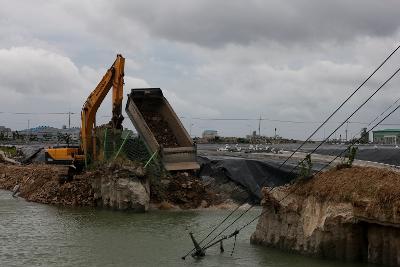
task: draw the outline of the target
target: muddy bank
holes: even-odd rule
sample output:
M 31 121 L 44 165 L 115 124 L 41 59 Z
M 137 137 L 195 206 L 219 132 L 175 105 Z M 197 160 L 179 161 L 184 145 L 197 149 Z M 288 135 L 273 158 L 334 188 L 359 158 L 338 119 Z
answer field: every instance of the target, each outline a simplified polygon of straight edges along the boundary
M 275 247 L 286 250 L 296 251 L 307 255 L 351 261 L 360 261 L 400 267 L 400 174 L 389 170 L 369 168 L 354 167 L 350 169 L 332 170 L 305 181 L 300 181 L 292 185 L 275 188 L 268 188 L 264 189 L 263 209 L 264 213 L 260 218 L 255 232 L 250 239 L 252 243 Z
M 192 174 L 184 172 L 166 175 L 159 177 L 150 177 L 140 165 L 114 163 L 96 167 L 74 176 L 72 181 L 60 183 L 59 176 L 66 172 L 66 167 L 54 165 L 38 164 L 24 165 L 13 165 L 0 163 L 0 189 L 13 190 L 18 184 L 19 188 L 19 196 L 33 202 L 71 206 L 92 206 L 103 207 L 120 210 L 132 210 L 140 212 L 147 211 L 151 204 L 152 208 L 169 209 L 191 209 L 227 206 L 234 202 L 225 194 L 221 194 L 218 190 Z

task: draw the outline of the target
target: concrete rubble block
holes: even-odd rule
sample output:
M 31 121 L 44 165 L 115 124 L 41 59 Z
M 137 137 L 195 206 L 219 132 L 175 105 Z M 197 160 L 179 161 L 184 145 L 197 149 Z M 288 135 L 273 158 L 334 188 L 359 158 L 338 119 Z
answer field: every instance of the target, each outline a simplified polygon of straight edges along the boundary
M 96 179 L 93 183 L 94 194 L 98 205 L 119 210 L 130 210 L 140 212 L 144 212 L 149 209 L 150 195 L 149 189 L 147 188 L 145 183 L 140 179 L 134 176 L 127 178 L 120 178 L 113 174 L 111 175 L 103 176 L 99 179 Z

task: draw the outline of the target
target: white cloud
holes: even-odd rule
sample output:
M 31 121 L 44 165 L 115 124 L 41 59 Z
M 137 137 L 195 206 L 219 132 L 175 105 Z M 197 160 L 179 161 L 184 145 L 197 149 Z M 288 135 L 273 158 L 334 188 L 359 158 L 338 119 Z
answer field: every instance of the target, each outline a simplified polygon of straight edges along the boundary
M 184 117 L 246 117 L 255 119 L 261 115 L 272 119 L 320 121 L 324 119 L 383 59 L 398 42 L 400 36 L 397 12 L 400 2 L 393 0 L 382 2 L 370 0 L 321 2 L 317 0 L 265 1 L 254 0 L 244 1 L 193 1 L 173 0 L 168 2 L 159 0 L 149 1 L 55 1 L 42 0 L 38 1 L 10 1 L 2 3 L 0 14 L 0 111 L 54 112 L 71 110 L 78 113 L 84 100 L 97 84 L 118 52 L 126 57 L 125 95 L 131 88 L 153 86 L 162 88 L 176 111 Z M 216 128 L 226 135 L 243 135 L 258 127 L 256 122 L 194 121 L 193 132 L 198 135 L 205 128 Z M 399 95 L 395 89 L 400 84 L 396 79 L 353 120 L 368 120 L 383 109 Z M 317 125 L 287 124 L 265 121 L 262 127 L 267 134 L 274 134 L 271 130 L 277 126 L 281 135 L 292 137 L 303 137 Z M 336 120 L 340 120 L 385 78 L 393 72 L 400 57 L 396 57 L 368 85 Z M 65 118 L 49 118 L 44 116 L 31 118 L 38 123 L 54 122 L 58 127 Z M 0 114 L 0 123 L 18 127 L 18 116 L 6 117 Z M 108 97 L 98 114 L 105 115 L 110 113 L 110 100 Z M 79 125 L 79 113 L 74 118 L 75 124 Z M 101 117 L 99 123 L 109 119 Z
M 17 125 L 12 125 L 5 116 L 12 116 L 7 112 L 24 112 L 43 113 L 66 112 L 71 111 L 77 114 L 73 119 L 73 125 L 79 125 L 79 112 L 84 102 L 90 93 L 97 85 L 100 80 L 105 73 L 106 69 L 94 69 L 88 66 L 78 67 L 67 57 L 47 50 L 28 47 L 13 47 L 9 49 L 0 49 L 0 81 L 0 102 L 1 112 L 5 112 L 0 119 L 0 123 L 10 125 L 13 127 L 22 127 Z M 127 75 L 125 78 L 126 86 L 136 87 L 137 86 L 144 87 L 148 86 L 147 81 Z M 48 118 L 51 122 L 58 118 L 53 118 L 49 119 L 49 115 L 42 114 L 40 117 L 36 115 L 31 115 L 32 119 L 32 123 L 46 124 Z M 105 103 L 98 112 L 110 113 L 111 109 Z M 63 117 L 57 120 L 58 127 L 66 121 Z M 115 59 L 110 59 L 109 65 Z M 105 120 L 99 118 L 99 123 Z M 104 102 L 110 101 L 109 97 Z

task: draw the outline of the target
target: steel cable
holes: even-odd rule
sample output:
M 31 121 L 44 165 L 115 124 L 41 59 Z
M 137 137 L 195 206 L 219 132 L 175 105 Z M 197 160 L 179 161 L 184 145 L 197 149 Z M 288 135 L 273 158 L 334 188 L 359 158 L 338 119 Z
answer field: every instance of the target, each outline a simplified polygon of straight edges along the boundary
M 400 108 L 400 105 L 397 106 L 397 107 L 388 114 L 381 120 L 376 124 L 369 130 L 366 132 L 368 133 L 372 131 L 374 129 L 382 122 L 392 114 Z M 246 227 L 266 213 L 268 211 L 266 211 L 261 212 L 261 213 L 238 229 L 238 231 L 240 231 Z M 328 166 L 344 153 L 346 150 L 347 152 L 347 148 L 346 148 L 338 155 L 331 161 L 318 171 L 317 174 L 327 167 Z M 300 186 L 296 186 L 294 190 L 291 191 L 278 201 L 278 203 L 282 202 L 285 199 L 290 195 L 292 194 L 300 188 Z
M 324 125 L 336 114 L 338 110 L 342 108 L 345 103 L 368 81 L 391 57 L 395 54 L 400 47 L 399 45 L 390 53 L 388 57 L 386 57 L 384 61 L 369 75 L 357 88 L 330 116 L 315 130 L 313 134 L 308 137 L 306 141 L 305 141 L 279 166 L 279 170 L 303 145 L 310 140 L 313 135 Z M 246 198 L 246 201 L 240 204 L 231 212 L 219 223 L 215 227 L 206 237 L 202 239 L 199 243 L 200 244 L 206 240 L 213 233 L 235 212 L 239 209 L 239 207 L 248 201 Z M 252 205 L 242 213 L 239 217 L 243 216 L 243 213 L 247 213 L 254 205 Z M 186 255 L 181 258 L 187 257 L 194 249 L 193 247 Z M 263 186 L 267 180 L 266 178 L 260 186 Z M 400 70 L 398 69 L 395 73 L 390 79 Z M 349 120 L 347 119 L 343 124 Z M 237 219 L 233 222 L 235 222 L 239 219 Z M 376 94 L 377 92 L 373 93 Z M 298 166 L 297 165 L 294 169 Z
M 395 54 L 400 47 L 400 45 L 398 46 L 397 46 L 395 50 L 394 49 L 385 60 L 369 75 L 367 79 L 362 82 L 357 88 L 357 89 L 353 91 L 351 95 L 344 101 L 341 104 L 321 125 L 304 141 L 302 143 L 280 166 L 279 168 L 280 168 L 297 152 L 318 132 L 339 110 L 347 103 L 349 99 L 355 95 L 359 90 L 376 72 L 391 58 L 393 54 Z
M 358 106 L 356 110 L 343 122 L 325 139 L 310 153 L 308 154 L 310 155 L 312 154 L 324 143 L 342 126 L 357 112 L 374 96 L 400 71 L 399 67 L 390 77 L 375 90 L 373 94 L 368 97 L 362 104 Z M 240 214 L 238 218 L 236 219 L 230 224 L 225 228 L 223 230 L 204 246 L 204 247 L 211 243 L 214 240 L 220 235 L 227 229 L 231 226 L 246 213 L 255 206 L 253 204 L 241 214 Z M 289 174 L 293 173 L 294 170 L 303 162 L 304 162 L 304 159 L 298 163 L 290 172 Z M 227 216 L 224 220 L 224 222 L 225 222 L 228 217 Z M 262 185 L 267 181 L 265 179 Z M 273 189 L 271 187 L 270 191 Z

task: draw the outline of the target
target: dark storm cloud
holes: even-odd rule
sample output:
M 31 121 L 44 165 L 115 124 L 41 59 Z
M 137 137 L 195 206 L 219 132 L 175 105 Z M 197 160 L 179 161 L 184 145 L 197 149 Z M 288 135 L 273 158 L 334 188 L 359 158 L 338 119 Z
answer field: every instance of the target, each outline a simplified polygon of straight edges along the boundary
M 398 13 L 400 9 L 400 1 L 394 0 L 379 1 L 371 0 L 358 0 L 352 1 L 344 0 L 332 1 L 310 0 L 291 0 L 287 1 L 275 0 L 268 1 L 256 0 L 243 1 L 239 0 L 224 1 L 220 0 L 190 1 L 178 0 L 170 1 L 138 1 L 120 2 L 115 6 L 117 14 L 122 14 L 129 20 L 139 22 L 153 34 L 169 40 L 196 44 L 210 47 L 223 45 L 227 43 L 247 44 L 261 40 L 273 41 L 287 45 L 294 43 L 329 41 L 342 42 L 362 36 L 376 36 L 380 37 L 389 36 L 399 29 L 400 21 Z

